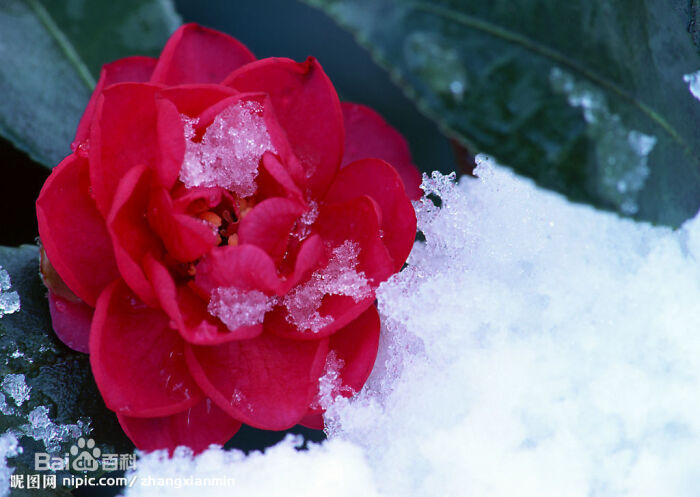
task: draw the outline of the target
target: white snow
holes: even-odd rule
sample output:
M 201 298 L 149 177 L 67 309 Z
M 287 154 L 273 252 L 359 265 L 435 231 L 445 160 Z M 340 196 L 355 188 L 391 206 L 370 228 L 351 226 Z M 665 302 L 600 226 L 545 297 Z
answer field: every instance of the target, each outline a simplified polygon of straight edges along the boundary
M 8 272 L 0 265 L 0 319 L 5 315 L 17 312 L 20 308 L 20 301 L 18 293 L 15 291 L 11 291 L 11 281 Z
M 262 323 L 264 319 L 265 313 L 272 309 L 273 305 L 268 296 L 261 292 L 256 290 L 248 291 L 244 291 L 234 287 L 215 288 L 212 292 L 210 301 L 208 305 L 208 312 L 212 315 L 219 318 L 227 327 L 231 332 L 243 326 L 252 326 Z
M 6 497 L 10 495 L 10 477 L 14 472 L 14 468 L 8 466 L 7 459 L 15 456 L 21 453 L 22 449 L 18 445 L 18 440 L 12 433 L 6 433 L 0 436 L 0 497 Z
M 7 374 L 3 379 L 1 386 L 2 390 L 10 396 L 18 407 L 22 405 L 25 401 L 29 399 L 31 388 L 26 383 L 24 374 Z
M 698 71 L 684 75 L 683 78 L 686 83 L 688 83 L 690 93 L 697 99 L 700 100 L 700 69 Z
M 321 316 L 319 310 L 326 295 L 339 295 L 351 297 L 356 303 L 370 296 L 371 288 L 363 271 L 356 271 L 358 263 L 359 245 L 351 241 L 346 241 L 341 245 L 335 248 L 327 266 L 314 272 L 308 280 L 292 289 L 282 300 L 282 304 L 286 307 L 287 313 L 286 320 L 296 326 L 299 331 L 311 330 L 316 333 L 332 322 L 332 316 Z
M 241 197 L 247 197 L 253 194 L 257 187 L 255 182 L 258 172 L 258 164 L 265 151 L 275 152 L 262 113 L 264 108 L 258 102 L 241 100 L 222 111 L 207 128 L 199 142 L 193 140 L 198 119 L 182 116 L 185 129 L 186 147 L 185 157 L 180 172 L 180 179 L 188 188 L 196 186 L 214 187 L 219 186 L 232 191 Z

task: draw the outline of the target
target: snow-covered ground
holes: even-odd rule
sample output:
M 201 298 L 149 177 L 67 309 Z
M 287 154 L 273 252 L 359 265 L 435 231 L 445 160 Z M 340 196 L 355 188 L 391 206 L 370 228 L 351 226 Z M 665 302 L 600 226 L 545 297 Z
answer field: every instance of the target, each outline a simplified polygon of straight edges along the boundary
M 542 189 L 481 157 L 477 180 L 464 178 L 457 187 L 438 175 L 424 183 L 430 196 L 442 198 L 441 210 L 425 199 L 417 208 L 426 243 L 417 243 L 406 269 L 381 287 L 378 296 L 384 327 L 378 362 L 367 386 L 355 399 L 337 401 L 327 415 L 329 441 L 304 452 L 297 452 L 292 437 L 262 454 L 227 453 L 215 447 L 194 459 L 184 450 L 170 461 L 158 452 L 142 458 L 134 475 L 138 477 L 126 497 L 200 495 L 193 478 L 229 477 L 229 486 L 206 488 L 207 495 L 283 496 L 340 495 L 507 497 L 698 496 L 700 484 L 700 217 L 676 231 L 637 223 L 567 201 Z M 161 478 L 192 478 L 179 481 L 183 488 L 156 486 Z

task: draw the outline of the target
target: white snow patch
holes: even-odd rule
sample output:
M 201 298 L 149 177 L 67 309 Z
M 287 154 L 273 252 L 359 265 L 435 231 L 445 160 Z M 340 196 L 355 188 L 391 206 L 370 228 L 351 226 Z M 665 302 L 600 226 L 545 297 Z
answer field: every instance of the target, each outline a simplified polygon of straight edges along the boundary
M 309 497 L 318 496 L 349 497 L 377 497 L 381 495 L 375 488 L 374 475 L 360 449 L 352 444 L 338 440 L 311 446 L 309 451 L 296 451 L 300 441 L 289 435 L 284 441 L 262 453 L 256 452 L 246 457 L 241 451 L 227 452 L 215 447 L 194 458 L 188 450 L 177 449 L 173 458 L 169 460 L 164 450 L 141 456 L 137 463 L 137 471 L 126 474 L 128 478 L 137 477 L 133 487 L 127 489 L 125 495 L 131 497 L 151 497 L 160 496 L 175 497 L 201 495 L 205 490 L 207 497 L 252 496 L 279 497 Z M 195 479 L 187 486 L 188 478 L 194 476 L 200 479 L 200 486 L 195 486 Z M 168 479 L 174 483 L 168 486 Z M 180 482 L 180 489 L 175 482 Z
M 8 272 L 0 266 L 0 319 L 5 315 L 17 312 L 20 308 L 20 301 L 18 293 L 15 291 L 11 291 L 11 281 Z
M 263 106 L 255 101 L 239 101 L 221 112 L 207 128 L 200 142 L 193 141 L 195 134 L 194 127 L 199 120 L 182 116 L 185 127 L 186 149 L 185 156 L 180 173 L 180 179 L 188 188 L 198 186 L 212 187 L 219 186 L 232 191 L 241 197 L 247 197 L 253 194 L 257 187 L 255 181 L 258 174 L 258 164 L 265 151 L 275 152 L 262 114 Z
M 10 495 L 10 477 L 14 472 L 14 468 L 8 467 L 7 459 L 16 456 L 22 452 L 22 448 L 18 446 L 18 439 L 11 433 L 7 432 L 0 436 L 0 497 L 6 497 Z
M 3 379 L 1 386 L 2 390 L 10 396 L 18 407 L 22 405 L 25 401 L 29 399 L 31 388 L 26 383 L 24 374 L 7 374 Z M 4 402 L 4 395 L 3 400 Z
M 635 222 L 570 202 L 543 190 L 482 158 L 477 180 L 463 179 L 457 187 L 439 175 L 425 181 L 425 190 L 442 198 L 441 210 L 425 199 L 417 205 L 420 228 L 427 242 L 416 244 L 407 268 L 379 288 L 377 296 L 384 326 L 377 363 L 366 387 L 354 399 L 337 399 L 326 415 L 330 441 L 307 452 L 295 452 L 289 440 L 261 454 L 246 457 L 213 449 L 193 461 L 179 457 L 169 464 L 162 455 L 147 456 L 139 466 L 136 475 L 232 476 L 237 484 L 220 495 L 348 495 L 504 497 L 696 496 L 700 485 L 700 333 L 700 216 L 676 231 Z M 136 486 L 127 495 L 199 495 L 200 489 L 145 488 Z
M 273 308 L 273 304 L 265 294 L 256 290 L 248 291 L 244 291 L 234 287 L 215 288 L 212 292 L 210 301 L 208 305 L 208 312 L 212 315 L 219 318 L 231 332 L 243 326 L 251 326 L 259 324 L 263 322 L 265 314 Z
M 690 93 L 697 99 L 700 100 L 700 70 L 696 71 L 696 72 L 684 75 L 683 78 L 686 83 L 688 83 Z

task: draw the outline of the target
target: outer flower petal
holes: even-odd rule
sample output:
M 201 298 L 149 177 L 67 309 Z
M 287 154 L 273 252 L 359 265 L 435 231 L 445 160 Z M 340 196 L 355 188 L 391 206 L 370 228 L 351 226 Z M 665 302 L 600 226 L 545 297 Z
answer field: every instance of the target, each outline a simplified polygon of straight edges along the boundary
M 48 300 L 53 329 L 60 340 L 70 348 L 79 352 L 89 353 L 89 338 L 94 309 L 82 302 L 72 302 L 54 294 L 53 292 L 49 291 Z
M 150 417 L 171 415 L 193 406 L 203 398 L 202 394 L 187 369 L 183 355 L 183 340 L 168 326 L 169 318 L 160 311 L 148 308 L 136 299 L 122 282 L 117 280 L 105 290 L 98 301 L 90 334 L 90 361 L 95 380 L 107 406 L 117 413 L 137 417 Z
M 356 319 L 333 335 L 330 339 L 329 347 L 344 364 L 340 371 L 343 387 L 349 387 L 355 393 L 359 392 L 367 380 L 373 368 L 377 355 L 380 332 L 380 319 L 376 306 L 371 306 Z M 342 392 L 349 398 L 349 392 Z
M 146 215 L 150 189 L 149 172 L 145 166 L 131 168 L 123 178 L 116 192 L 112 209 L 107 219 L 107 225 L 109 233 L 112 238 L 116 259 L 121 275 L 129 286 L 139 297 L 143 301 L 155 308 L 157 304 L 152 287 L 145 276 L 141 264 L 145 255 L 150 253 L 160 255 L 163 251 L 161 242 L 152 231 L 146 219 Z
M 186 286 L 176 286 L 172 277 L 166 268 L 152 257 L 147 255 L 144 261 L 144 268 L 152 284 L 162 308 L 172 321 L 184 339 L 188 342 L 201 345 L 212 345 L 222 343 L 227 341 L 253 338 L 262 332 L 262 325 L 248 326 L 231 331 L 226 328 L 219 320 L 208 313 L 207 308 L 208 299 L 204 299 Z
M 230 415 L 249 425 L 262 429 L 279 430 L 287 429 L 298 423 L 304 416 L 317 388 L 319 376 L 323 368 L 328 348 L 328 341 L 324 339 L 311 342 L 288 340 L 264 334 L 254 339 L 231 342 L 213 347 L 186 346 L 186 359 L 191 372 L 200 386 L 215 403 Z
M 343 167 L 357 160 L 367 158 L 376 158 L 384 160 L 390 164 L 397 170 L 403 181 L 407 195 L 413 200 L 418 200 L 422 193 L 419 187 L 421 183 L 421 175 L 417 167 L 413 164 L 408 144 L 403 136 L 371 108 L 358 104 L 343 102 L 342 107 L 345 131 L 345 148 L 342 163 Z
M 343 153 L 344 134 L 342 113 L 339 100 L 332 84 L 317 61 L 311 57 L 302 63 L 282 58 L 271 58 L 260 60 L 242 67 L 230 75 L 223 83 L 240 91 L 249 92 L 264 92 L 269 94 L 277 119 L 286 133 L 293 150 L 306 171 L 307 185 L 315 197 L 321 197 L 329 186 L 339 166 Z
M 299 189 L 288 170 L 282 163 L 277 156 L 270 152 L 265 152 L 262 158 L 261 165 L 257 179 L 258 188 L 257 194 L 260 198 L 281 197 L 286 197 L 300 202 L 304 202 L 304 198 L 302 193 Z
M 310 429 L 317 430 L 324 430 L 324 422 L 323 415 L 319 413 L 314 412 L 310 412 L 298 423 L 301 425 Z
M 404 191 L 404 187 L 398 174 L 388 163 L 377 159 L 364 159 L 352 163 L 343 168 L 339 173 L 324 200 L 329 203 L 344 202 L 362 195 L 369 195 L 380 207 L 382 214 L 381 229 L 383 233 L 382 239 L 394 261 L 396 271 L 400 270 L 408 256 L 414 244 L 416 232 L 416 219 L 415 212 Z
M 219 83 L 231 72 L 238 68 L 255 60 L 254 56 L 245 46 L 235 39 L 223 33 L 194 24 L 184 24 L 169 39 L 161 54 L 152 77 L 152 81 L 169 85 L 174 85 L 192 83 Z
M 169 416 L 150 418 L 136 418 L 118 414 L 118 419 L 126 434 L 140 450 L 148 451 L 167 449 L 171 455 L 177 446 L 188 446 L 196 453 L 204 451 L 212 444 L 223 445 L 240 429 L 241 423 L 230 416 L 220 409 L 209 399 L 204 399 L 195 405 L 183 411 Z
M 97 209 L 89 193 L 90 184 L 87 160 L 71 154 L 55 168 L 44 185 L 37 201 L 37 213 L 40 236 L 45 250 L 51 263 L 63 280 L 74 293 L 88 304 L 94 306 L 101 291 L 112 281 L 119 276 L 110 238 L 103 219 Z
M 78 126 L 75 138 L 76 146 L 88 139 L 90 134 L 90 127 L 98 102 L 100 96 L 105 88 L 109 87 L 110 85 L 122 82 L 145 82 L 149 80 L 156 64 L 158 60 L 150 57 L 134 56 L 117 60 L 111 63 L 105 64 L 102 68 L 99 80 L 92 94 L 85 111 Z
M 90 165 L 90 177 L 98 209 L 105 217 L 110 210 L 116 189 L 121 179 L 128 170 L 137 165 L 144 165 L 156 171 L 156 179 L 166 188 L 173 187 L 172 183 L 177 177 L 182 160 L 181 152 L 184 153 L 184 141 L 183 126 L 178 116 L 172 112 L 164 112 L 160 115 L 155 96 L 157 92 L 162 88 L 158 85 L 142 83 L 119 83 L 105 90 L 97 109 L 94 122 L 91 128 L 89 157 Z M 170 146 L 174 143 L 183 145 L 175 152 L 160 148 Z
M 323 238 L 324 242 L 336 248 L 347 240 L 352 240 L 359 244 L 360 251 L 358 257 L 358 270 L 363 271 L 370 280 L 375 288 L 395 272 L 395 264 L 380 236 L 380 223 L 377 203 L 370 196 L 365 195 L 340 203 L 322 206 L 317 220 L 314 225 L 314 230 Z
M 305 206 L 296 201 L 278 197 L 265 199 L 258 204 L 242 219 L 238 228 L 239 244 L 251 244 L 264 249 L 274 260 L 280 260 L 286 251 L 291 232 L 299 216 L 306 211 Z

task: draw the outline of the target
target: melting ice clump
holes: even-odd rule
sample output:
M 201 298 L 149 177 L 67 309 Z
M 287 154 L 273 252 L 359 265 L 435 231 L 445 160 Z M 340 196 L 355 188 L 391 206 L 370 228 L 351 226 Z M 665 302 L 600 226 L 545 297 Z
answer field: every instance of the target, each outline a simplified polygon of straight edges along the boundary
M 689 90 L 696 99 L 700 100 L 700 70 L 693 73 L 687 74 L 683 76 L 684 81 L 689 84 Z
M 240 290 L 234 287 L 215 288 L 212 292 L 210 301 L 208 305 L 208 312 L 212 315 L 218 318 L 232 331 L 244 326 L 252 326 L 262 323 L 264 319 L 265 313 L 272 309 L 273 305 L 269 298 L 264 293 L 255 290 L 249 291 Z
M 0 266 L 0 319 L 5 315 L 17 312 L 20 308 L 20 301 L 18 293 L 15 291 L 11 291 L 11 281 L 8 272 Z
M 232 191 L 241 197 L 251 196 L 256 190 L 255 179 L 258 173 L 258 164 L 265 151 L 275 152 L 263 116 L 263 105 L 253 101 L 239 101 L 221 112 L 207 128 L 199 142 L 193 140 L 196 134 L 195 128 L 199 123 L 197 118 L 182 117 L 185 127 L 186 149 L 185 156 L 180 173 L 180 179 L 188 188 L 197 186 L 214 187 L 218 186 Z
M 406 269 L 381 286 L 377 294 L 383 325 L 378 359 L 367 386 L 354 398 L 335 400 L 326 417 L 330 441 L 297 453 L 289 441 L 252 456 L 212 449 L 193 461 L 180 458 L 168 463 L 161 453 L 141 459 L 138 476 L 227 475 L 237 479 L 233 490 L 248 496 L 343 495 L 505 497 L 637 497 L 641 496 L 696 497 L 700 486 L 700 333 L 700 217 L 688 222 L 678 231 L 637 223 L 567 201 L 482 158 L 476 179 L 464 179 L 457 185 L 438 175 L 425 181 L 425 189 L 443 200 L 439 210 L 427 199 L 417 205 L 419 224 L 427 242 L 416 244 Z M 196 495 L 197 489 L 147 488 L 136 484 L 126 495 Z M 231 488 L 209 488 L 209 496 L 230 495 Z
M 371 295 L 371 288 L 364 273 L 356 270 L 358 263 L 359 247 L 356 242 L 346 241 L 341 245 L 335 248 L 327 266 L 314 272 L 308 281 L 295 287 L 286 295 L 282 301 L 288 312 L 286 320 L 297 327 L 299 331 L 310 330 L 315 333 L 334 321 L 331 316 L 321 316 L 319 310 L 325 295 L 335 295 L 351 297 L 356 303 Z

